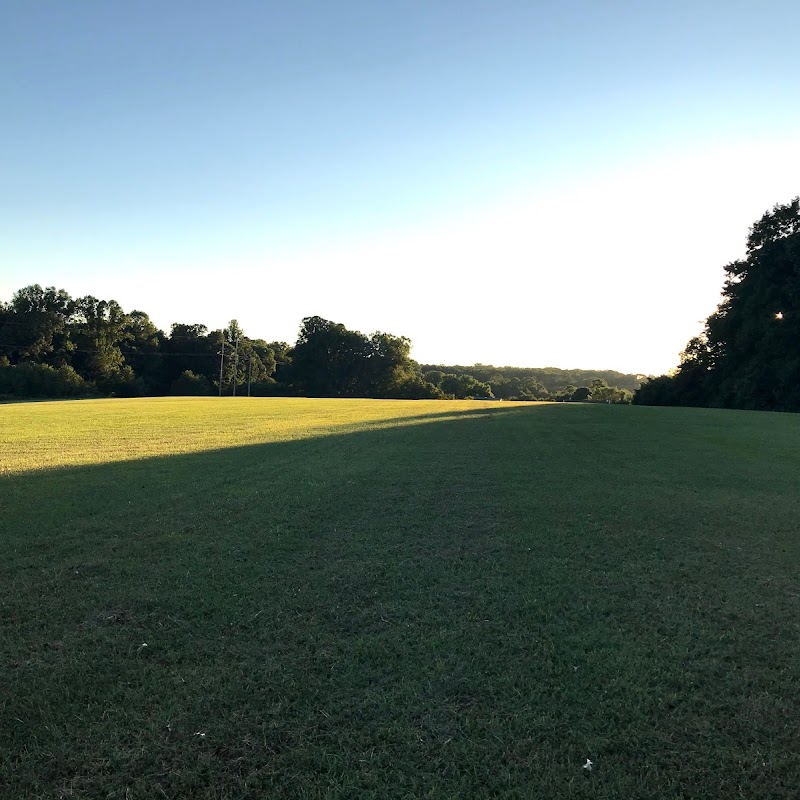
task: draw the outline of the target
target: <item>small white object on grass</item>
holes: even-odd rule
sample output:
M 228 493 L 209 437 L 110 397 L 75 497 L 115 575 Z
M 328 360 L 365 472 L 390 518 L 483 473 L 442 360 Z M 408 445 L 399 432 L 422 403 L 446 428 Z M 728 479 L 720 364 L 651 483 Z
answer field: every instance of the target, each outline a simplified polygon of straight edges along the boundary
M 593 766 L 593 762 L 589 759 L 587 758 L 586 762 L 583 766 L 583 769 L 590 771 L 591 771 Z

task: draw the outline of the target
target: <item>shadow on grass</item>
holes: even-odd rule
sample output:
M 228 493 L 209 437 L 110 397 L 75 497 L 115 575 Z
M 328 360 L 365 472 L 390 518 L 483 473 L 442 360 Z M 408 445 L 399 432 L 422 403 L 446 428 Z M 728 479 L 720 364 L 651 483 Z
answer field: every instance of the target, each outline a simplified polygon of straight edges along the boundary
M 477 479 L 508 432 L 497 437 L 500 420 L 523 419 L 542 406 L 427 414 L 378 423 L 370 429 L 289 441 L 12 475 L 2 478 L 1 588 L 3 681 L 10 697 L 0 729 L 0 789 L 21 796 L 72 792 L 80 796 L 110 796 L 132 785 L 143 795 L 248 796 L 243 780 L 290 795 L 296 780 L 311 792 L 324 778 L 315 719 L 339 716 L 341 727 L 328 741 L 342 751 L 328 767 L 337 770 L 373 746 L 364 737 L 381 736 L 379 718 L 371 711 L 360 722 L 347 719 L 394 670 L 392 662 L 422 656 L 407 636 L 429 630 L 442 598 L 433 587 L 443 580 L 467 597 L 467 575 L 447 576 L 449 559 L 478 559 L 498 530 L 498 507 L 485 493 L 493 479 Z M 395 690 L 376 703 L 389 718 L 386 735 L 413 748 L 410 713 Z M 342 670 L 342 685 L 324 700 L 331 668 Z
M 469 475 L 491 456 L 487 425 L 552 409 L 538 404 L 523 407 L 476 409 L 465 412 L 439 412 L 359 423 L 295 439 L 125 460 L 124 452 L 116 455 L 121 459 L 98 464 L 45 468 L 6 474 L 0 480 L 4 500 L 0 526 L 3 536 L 0 548 L 24 547 L 44 538 L 56 553 L 60 538 L 84 518 L 103 519 L 103 535 L 112 533 L 111 520 L 143 519 L 180 510 L 187 515 L 208 514 L 211 507 L 239 504 L 247 491 L 259 498 L 257 519 L 274 519 L 293 510 L 295 495 L 307 502 L 307 487 L 326 488 L 345 502 L 354 483 L 392 474 L 394 481 L 416 482 L 436 464 L 438 478 Z M 482 435 L 475 438 L 471 430 L 479 425 Z
M 536 408 L 540 409 L 550 404 L 536 403 L 499 407 L 471 407 L 465 402 L 463 409 L 396 417 L 369 419 L 343 424 L 333 427 L 330 423 L 312 419 L 309 427 L 305 432 L 301 429 L 289 432 L 291 442 L 343 436 L 387 429 L 397 429 L 409 426 L 439 422 L 475 419 L 480 417 L 530 411 Z M 106 468 L 115 463 L 148 460 L 157 461 L 161 458 L 173 459 L 187 456 L 220 453 L 230 450 L 240 450 L 255 447 L 268 447 L 287 442 L 286 438 L 278 440 L 227 447 L 214 447 L 189 453 L 126 457 L 125 452 L 102 453 L 110 459 L 99 464 L 69 465 L 58 465 L 2 472 L 2 462 L 0 462 L 0 479 L 5 476 L 36 475 L 55 470 L 61 471 L 92 466 Z M 220 420 L 215 418 L 207 421 L 209 425 L 219 424 Z M 185 435 L 190 436 L 197 434 L 199 430 L 188 430 Z M 247 398 L 242 398 L 242 402 L 248 402 Z M 181 398 L 164 398 L 176 400 Z M 253 398 L 258 401 L 264 398 Z

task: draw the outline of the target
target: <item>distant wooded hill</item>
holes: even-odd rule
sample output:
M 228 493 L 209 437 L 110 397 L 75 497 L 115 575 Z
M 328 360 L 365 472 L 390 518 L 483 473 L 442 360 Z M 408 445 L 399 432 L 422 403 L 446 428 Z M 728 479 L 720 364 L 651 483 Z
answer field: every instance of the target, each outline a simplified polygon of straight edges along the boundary
M 529 379 L 535 380 L 553 395 L 569 385 L 575 387 L 590 386 L 593 380 L 603 380 L 610 386 L 635 392 L 647 376 L 639 374 L 627 374 L 612 370 L 561 369 L 556 367 L 528 368 L 504 366 L 500 367 L 482 364 L 476 364 L 471 366 L 455 365 L 421 365 L 422 372 L 437 371 L 447 374 L 469 374 L 483 382 L 492 383 L 498 374 L 506 378 Z

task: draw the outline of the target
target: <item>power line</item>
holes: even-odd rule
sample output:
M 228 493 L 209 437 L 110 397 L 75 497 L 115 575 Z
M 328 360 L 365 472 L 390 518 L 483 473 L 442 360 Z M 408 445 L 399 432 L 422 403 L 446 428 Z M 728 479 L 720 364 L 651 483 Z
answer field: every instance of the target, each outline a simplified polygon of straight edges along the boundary
M 210 337 L 214 333 L 224 333 L 224 329 L 212 331 L 203 336 L 177 336 L 169 335 L 158 329 L 155 334 L 150 334 L 148 338 L 154 338 L 162 342 L 191 341 L 201 342 L 206 341 L 217 343 Z M 42 327 L 40 324 L 32 322 L 20 322 L 8 320 L 0 320 L 0 329 L 7 325 L 32 329 L 38 329 Z M 83 333 L 80 329 L 85 323 L 65 323 L 65 329 L 53 333 L 60 335 L 67 334 L 78 328 L 77 333 Z M 268 348 L 272 343 L 262 339 L 253 339 L 244 335 L 241 340 L 248 343 L 254 347 L 261 346 L 256 344 L 263 341 Z M 123 328 L 123 333 L 132 333 L 129 328 L 126 332 Z M 276 344 L 287 344 L 289 343 L 275 341 Z
M 184 340 L 185 341 L 194 341 L 208 339 L 215 333 L 224 333 L 225 329 L 221 328 L 208 331 L 205 335 L 193 336 L 176 335 L 169 334 L 160 329 L 156 329 L 155 333 L 150 335 L 168 341 Z M 24 321 L 4 320 L 0 319 L 0 328 L 6 325 L 19 327 L 38 328 L 42 327 L 41 323 Z M 65 327 L 63 332 L 67 332 L 71 328 L 82 327 L 88 323 L 83 322 L 59 320 Z M 249 342 L 266 341 L 265 339 L 254 339 L 244 335 L 242 339 Z M 107 320 L 100 320 L 106 323 Z M 124 329 L 124 325 L 119 327 Z
M 128 350 L 120 349 L 121 355 L 128 356 L 141 357 L 145 356 L 162 358 L 174 356 L 213 358 L 216 354 L 212 352 L 208 353 L 168 352 L 137 352 Z M 64 355 L 68 355 L 73 353 L 92 354 L 97 354 L 105 352 L 101 350 L 90 350 L 78 348 L 52 350 L 51 352 L 57 352 Z M 0 343 L 0 348 L 4 348 L 12 351 L 21 349 L 19 344 Z

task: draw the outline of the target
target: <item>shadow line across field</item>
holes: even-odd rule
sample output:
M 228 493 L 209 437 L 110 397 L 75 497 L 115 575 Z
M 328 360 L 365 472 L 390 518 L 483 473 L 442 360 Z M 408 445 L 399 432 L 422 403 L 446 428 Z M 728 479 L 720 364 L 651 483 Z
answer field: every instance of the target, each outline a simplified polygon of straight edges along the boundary
M 102 452 L 103 462 L 86 464 L 58 464 L 50 466 L 40 466 L 30 469 L 17 469 L 0 461 L 0 478 L 12 475 L 38 475 L 51 470 L 62 471 L 85 466 L 106 467 L 113 463 L 165 458 L 180 458 L 186 455 L 221 452 L 256 447 L 269 447 L 277 444 L 329 437 L 338 437 L 358 433 L 368 434 L 375 431 L 387 429 L 398 429 L 408 426 L 441 422 L 474 420 L 482 417 L 540 410 L 551 404 L 531 403 L 524 406 L 477 407 L 472 409 L 426 413 L 409 416 L 386 417 L 332 425 L 326 420 L 314 420 L 306 427 L 302 427 L 279 434 L 282 438 L 271 439 L 272 433 L 268 428 L 264 432 L 265 440 L 220 447 L 212 446 L 196 450 L 190 448 L 187 452 L 139 455 L 127 453 L 123 450 L 113 451 L 110 446 Z M 183 432 L 190 438 L 203 435 L 202 426 Z M 87 441 L 76 442 L 76 446 L 92 449 L 90 434 L 87 430 Z M 225 418 L 204 420 L 210 426 L 225 424 Z M 150 432 L 156 437 L 160 431 L 156 427 Z M 119 419 L 120 426 L 126 424 L 124 416 Z M 58 434 L 53 449 L 58 452 Z M 242 402 L 250 402 L 243 398 Z

